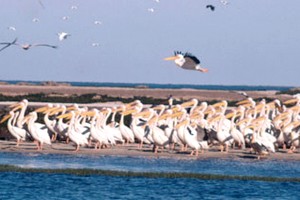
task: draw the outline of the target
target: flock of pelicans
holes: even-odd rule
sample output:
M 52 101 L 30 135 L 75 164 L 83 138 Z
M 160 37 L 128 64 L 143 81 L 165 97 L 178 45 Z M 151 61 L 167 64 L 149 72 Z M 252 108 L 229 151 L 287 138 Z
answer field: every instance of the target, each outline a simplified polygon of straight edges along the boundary
M 282 102 L 275 100 L 268 103 L 264 100 L 255 102 L 251 97 L 239 102 L 233 107 L 228 107 L 227 101 L 221 101 L 210 105 L 206 102 L 199 102 L 196 98 L 180 104 L 173 105 L 173 99 L 169 98 L 169 105 L 162 104 L 153 106 L 144 105 L 138 100 L 116 107 L 104 107 L 100 109 L 81 107 L 76 104 L 70 106 L 49 103 L 30 112 L 27 109 L 29 103 L 26 99 L 10 106 L 10 112 L 2 118 L 1 123 L 7 121 L 7 127 L 12 136 L 17 139 L 17 146 L 23 141 L 30 139 L 36 142 L 38 150 L 42 150 L 44 144 L 50 145 L 54 142 L 74 142 L 77 152 L 81 146 L 98 149 L 107 148 L 117 145 L 124 145 L 136 143 L 137 148 L 143 149 L 143 145 L 153 145 L 153 150 L 157 155 L 159 148 L 169 148 L 173 152 L 180 151 L 191 152 L 191 155 L 196 155 L 213 145 L 220 145 L 220 152 L 227 151 L 231 148 L 243 149 L 248 147 L 260 157 L 276 151 L 280 148 L 289 148 L 288 152 L 293 153 L 299 145 L 300 109 L 300 96 L 295 95 L 293 99 Z

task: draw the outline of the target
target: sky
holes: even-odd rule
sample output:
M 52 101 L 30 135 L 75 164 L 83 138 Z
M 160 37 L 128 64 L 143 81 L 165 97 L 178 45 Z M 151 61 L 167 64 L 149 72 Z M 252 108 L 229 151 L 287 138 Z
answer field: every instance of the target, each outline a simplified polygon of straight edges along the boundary
M 219 0 L 145 0 L 1 0 L 0 13 L 0 42 L 10 42 L 17 38 L 19 43 L 44 43 L 58 46 L 58 49 L 43 47 L 35 47 L 26 51 L 17 46 L 12 46 L 0 52 L 1 67 L 0 80 L 62 81 L 130 83 L 186 84 L 205 85 L 300 86 L 300 0 L 229 0 L 226 6 Z M 177 67 L 173 61 L 165 61 L 164 58 L 174 55 L 174 51 L 190 52 L 201 60 L 201 66 L 209 69 L 208 73 L 186 70 Z M 57 33 L 66 32 L 72 35 L 65 40 L 59 41 Z M 205 6 L 210 4 L 216 6 L 213 12 Z M 11 26 L 15 27 L 15 31 L 7 28 Z M 33 22 L 33 18 L 37 18 L 39 22 Z M 95 42 L 100 46 L 91 46 Z M 95 20 L 102 23 L 95 25 Z M 69 18 L 64 21 L 63 17 Z

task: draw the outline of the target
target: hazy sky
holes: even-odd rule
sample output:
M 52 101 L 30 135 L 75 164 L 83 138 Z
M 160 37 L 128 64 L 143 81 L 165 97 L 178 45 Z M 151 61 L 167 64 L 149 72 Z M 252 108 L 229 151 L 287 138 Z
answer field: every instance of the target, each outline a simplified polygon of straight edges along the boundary
M 45 43 L 59 45 L 58 50 L 39 46 L 26 51 L 17 46 L 12 46 L 0 52 L 1 66 L 0 80 L 66 81 L 114 82 L 137 83 L 197 84 L 250 85 L 300 86 L 300 0 L 228 0 L 229 4 L 225 6 L 218 0 L 160 0 L 159 3 L 153 0 L 41 0 L 45 8 L 40 5 L 39 0 L 1 0 L 0 13 L 0 42 L 7 42 L 12 41 L 18 36 L 18 43 Z M 191 52 L 200 59 L 202 66 L 209 69 L 208 73 L 203 73 L 180 69 L 171 61 L 164 61 L 165 57 L 172 56 L 175 50 Z M 57 33 L 63 31 L 71 34 L 70 38 L 59 42 Z M 206 4 L 212 4 L 216 7 L 214 12 L 206 8 Z M 15 27 L 15 31 L 8 29 L 9 25 Z M 99 46 L 92 46 L 92 43 L 99 43 Z M 33 23 L 34 17 L 40 20 Z M 78 9 L 70 9 L 74 5 Z M 64 21 L 62 17 L 70 17 Z M 94 24 L 98 20 L 102 24 Z M 155 12 L 150 12 L 151 7 Z

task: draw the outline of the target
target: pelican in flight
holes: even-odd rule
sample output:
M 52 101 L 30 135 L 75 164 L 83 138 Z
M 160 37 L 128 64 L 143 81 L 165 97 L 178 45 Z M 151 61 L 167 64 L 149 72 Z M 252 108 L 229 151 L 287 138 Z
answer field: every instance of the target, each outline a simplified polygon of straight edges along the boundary
M 47 44 L 23 44 L 17 43 L 17 38 L 12 42 L 6 42 L 0 43 L 0 45 L 3 44 L 1 45 L 6 45 L 0 49 L 0 51 L 1 51 L 12 45 L 16 45 L 21 47 L 22 49 L 27 50 L 28 50 L 33 47 L 37 47 L 42 46 L 46 47 L 55 48 L 55 49 L 59 47 L 56 46 Z
M 200 65 L 200 60 L 195 56 L 190 53 L 184 53 L 177 51 L 175 51 L 174 54 L 174 56 L 165 58 L 164 60 L 174 60 L 176 65 L 181 68 L 184 69 L 190 70 L 194 70 L 202 72 L 208 72 L 208 69 L 204 68 L 203 69 Z

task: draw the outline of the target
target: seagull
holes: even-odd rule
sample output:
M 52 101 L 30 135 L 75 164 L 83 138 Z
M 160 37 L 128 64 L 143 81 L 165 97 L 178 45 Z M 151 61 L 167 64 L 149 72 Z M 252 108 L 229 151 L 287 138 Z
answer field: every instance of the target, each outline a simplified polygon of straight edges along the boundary
M 220 2 L 224 5 L 225 5 L 225 6 L 229 4 L 229 2 L 225 0 L 221 0 Z
M 236 93 L 245 97 L 248 98 L 250 97 L 246 92 L 242 91 L 235 91 L 233 90 L 232 92 Z
M 93 24 L 97 25 L 101 25 L 102 23 L 102 22 L 97 20 L 93 22 L 95 23 Z
M 75 5 L 72 5 L 71 8 L 71 10 L 77 10 L 79 8 Z
M 148 8 L 148 11 L 152 13 L 154 12 L 154 8 Z
M 58 48 L 57 46 L 46 44 L 21 44 L 17 43 L 17 38 L 14 38 L 16 39 L 12 42 L 6 42 L 0 43 L 0 45 L 2 44 L 7 45 L 0 49 L 0 51 L 1 51 L 8 47 L 12 45 L 16 45 L 21 47 L 22 49 L 27 50 L 28 50 L 33 47 L 37 47 L 41 46 L 54 48 Z
M 211 11 L 214 11 L 215 10 L 215 6 L 212 5 L 208 5 L 205 7 L 211 9 Z
M 71 35 L 65 32 L 61 32 L 59 33 L 58 34 L 60 42 L 61 41 L 67 39 L 67 37 L 71 36 Z
M 11 42 L 4 42 L 0 43 L 0 45 L 6 45 L 0 49 L 1 52 L 3 50 L 10 46 L 15 44 L 17 40 L 17 38 L 16 38 Z
M 32 21 L 33 22 L 37 23 L 37 22 L 41 21 L 37 18 L 33 18 Z
M 92 43 L 93 48 L 94 47 L 97 47 L 101 45 L 98 43 Z
M 153 0 L 158 3 L 161 1 L 159 0 Z
M 38 0 L 39 3 L 44 10 L 45 8 L 45 7 L 41 0 Z
M 69 20 L 71 18 L 68 16 L 64 16 L 63 15 L 62 20 Z
M 15 31 L 16 31 L 16 28 L 12 26 L 10 26 L 9 25 L 8 30 Z
M 175 51 L 174 54 L 174 56 L 165 58 L 164 60 L 174 60 L 176 65 L 181 68 L 184 69 L 190 70 L 194 70 L 202 72 L 208 72 L 208 69 L 204 68 L 203 69 L 200 65 L 200 60 L 196 57 L 190 53 L 184 53 L 177 51 Z

